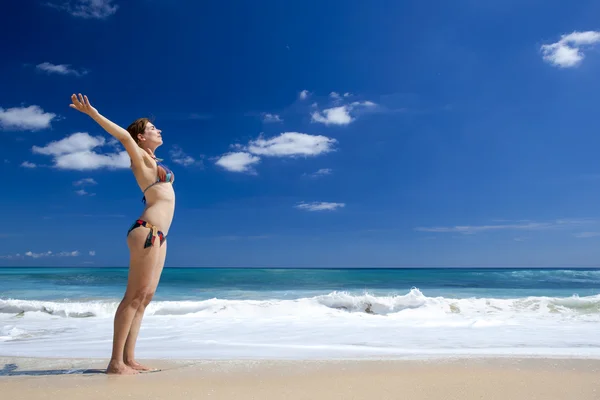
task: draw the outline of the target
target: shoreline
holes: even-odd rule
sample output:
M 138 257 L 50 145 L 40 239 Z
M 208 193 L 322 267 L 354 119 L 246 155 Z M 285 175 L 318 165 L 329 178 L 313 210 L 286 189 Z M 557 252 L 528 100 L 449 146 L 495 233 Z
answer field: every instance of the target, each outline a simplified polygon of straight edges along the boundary
M 208 360 L 139 360 L 148 366 L 161 368 L 162 371 L 122 377 L 106 375 L 103 371 L 109 359 L 89 359 L 0 357 L 0 390 L 11 399 L 61 398 L 65 400 L 80 398 L 92 399 L 119 398 L 159 399 L 166 398 L 173 400 L 206 397 L 213 399 L 291 399 L 396 399 L 408 397 L 415 399 L 524 399 L 541 398 L 550 400 L 575 398 L 581 400 L 600 399 L 600 359 L 573 358 L 523 357 L 462 357 L 410 360 L 386 359 L 360 360 L 274 360 L 252 359 Z M 11 375 L 5 375 L 11 369 Z

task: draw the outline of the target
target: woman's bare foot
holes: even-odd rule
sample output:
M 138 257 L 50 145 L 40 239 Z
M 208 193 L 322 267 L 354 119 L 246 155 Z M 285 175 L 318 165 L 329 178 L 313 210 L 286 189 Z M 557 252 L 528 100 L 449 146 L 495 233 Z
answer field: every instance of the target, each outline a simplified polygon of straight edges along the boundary
M 129 366 L 122 362 L 117 362 L 111 361 L 108 366 L 106 372 L 107 374 L 124 375 L 134 375 L 139 373 L 139 371 Z
M 138 361 L 132 360 L 134 361 L 126 361 L 125 364 L 129 367 L 137 371 L 150 371 L 154 369 L 142 365 L 137 362 Z

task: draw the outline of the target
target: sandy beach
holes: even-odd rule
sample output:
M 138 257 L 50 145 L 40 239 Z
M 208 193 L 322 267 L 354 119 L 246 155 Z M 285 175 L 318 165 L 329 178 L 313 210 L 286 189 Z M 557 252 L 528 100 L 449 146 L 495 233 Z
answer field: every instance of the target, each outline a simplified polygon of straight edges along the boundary
M 139 399 L 167 399 L 171 400 L 200 398 L 221 399 L 402 399 L 528 399 L 575 399 L 579 400 L 600 399 L 600 360 L 582 359 L 493 358 L 410 360 L 365 360 L 283 361 L 261 360 L 201 361 L 147 360 L 147 364 L 160 367 L 162 371 L 125 377 L 109 376 L 103 373 L 106 360 L 1 358 L 0 391 L 3 399 L 99 399 L 116 398 Z

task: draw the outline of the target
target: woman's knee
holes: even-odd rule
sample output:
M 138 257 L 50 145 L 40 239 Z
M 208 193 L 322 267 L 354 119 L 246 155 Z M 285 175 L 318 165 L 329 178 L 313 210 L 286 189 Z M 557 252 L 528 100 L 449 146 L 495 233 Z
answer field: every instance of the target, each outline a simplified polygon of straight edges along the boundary
M 152 298 L 154 294 L 154 289 L 150 287 L 141 287 L 141 288 L 126 294 L 124 299 L 128 305 L 134 308 L 144 307 L 148 305 Z
M 142 304 L 141 306 L 144 307 L 148 306 L 152 299 L 154 295 L 154 290 L 150 290 L 152 291 L 147 292 L 143 299 Z

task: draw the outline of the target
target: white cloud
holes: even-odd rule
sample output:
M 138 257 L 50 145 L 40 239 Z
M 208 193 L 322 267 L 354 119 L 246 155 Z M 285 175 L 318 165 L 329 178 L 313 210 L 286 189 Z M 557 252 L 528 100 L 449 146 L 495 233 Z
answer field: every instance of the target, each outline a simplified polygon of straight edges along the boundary
M 63 0 L 59 3 L 54 2 L 49 4 L 49 6 L 66 11 L 76 17 L 88 19 L 104 19 L 116 13 L 118 6 L 112 4 L 115 2 L 112 0 Z
M 93 250 L 90 250 L 89 253 L 90 256 L 95 256 L 96 254 L 97 253 Z
M 219 158 L 216 164 L 230 171 L 237 172 L 250 172 L 255 173 L 251 166 L 261 161 L 259 156 L 282 157 L 315 156 L 333 151 L 333 147 L 337 141 L 322 135 L 312 135 L 296 132 L 284 132 L 278 136 L 266 139 L 260 135 L 256 140 L 251 140 L 247 146 L 237 144 L 230 146 L 238 151 L 225 154 Z
M 246 152 L 232 152 L 226 154 L 222 156 L 216 161 L 216 165 L 218 165 L 224 168 L 229 171 L 236 172 L 253 172 L 252 166 L 260 161 L 260 157 L 258 157 Z
M 126 151 L 123 151 L 119 153 L 105 154 L 101 154 L 91 151 L 85 151 L 57 156 L 55 159 L 55 167 L 61 169 L 84 170 L 90 170 L 106 168 L 109 169 L 130 168 L 130 159 Z
M 250 142 L 247 148 L 248 151 L 253 154 L 268 156 L 314 156 L 332 151 L 333 146 L 337 140 L 320 135 L 311 135 L 303 133 L 293 132 L 283 132 L 279 136 L 268 139 L 259 138 Z
M 57 254 L 56 255 L 56 256 L 61 257 L 75 257 L 80 255 L 80 252 L 76 250 L 77 251 L 65 252 L 61 252 Z
M 202 162 L 198 162 L 192 157 L 183 152 L 183 150 L 178 146 L 174 146 L 170 151 L 170 155 L 172 160 L 177 164 L 185 166 L 189 166 L 193 165 L 197 163 L 201 164 Z
M 32 169 L 37 167 L 36 164 L 26 161 L 24 161 L 21 165 L 22 167 Z
M 366 107 L 372 107 L 376 106 L 376 103 L 369 101 L 364 101 L 362 102 L 352 102 L 351 105 L 353 107 L 361 107 L 359 106 Z
M 78 250 L 72 251 L 62 251 L 59 253 L 54 253 L 50 250 L 40 253 L 35 253 L 31 251 L 28 251 L 21 255 L 21 253 L 13 254 L 9 254 L 0 256 L 0 258 L 9 259 L 21 258 L 29 257 L 34 258 L 57 257 L 76 257 L 80 254 Z
M 573 235 L 578 238 L 590 238 L 600 236 L 600 232 L 583 232 Z
M 74 192 L 80 196 L 95 196 L 95 193 L 90 193 L 83 189 L 80 189 Z
M 74 187 L 75 186 L 92 185 L 97 185 L 97 182 L 92 178 L 83 178 L 83 179 L 73 182 Z
M 17 107 L 6 109 L 0 108 L 0 128 L 4 130 L 27 130 L 34 131 L 51 127 L 51 122 L 56 116 L 56 114 L 44 112 L 42 108 L 36 105 L 33 105 L 28 107 Z
M 48 155 L 52 156 L 54 160 L 54 167 L 59 169 L 82 170 L 91 170 L 105 168 L 109 169 L 130 168 L 130 160 L 126 151 L 122 151 L 118 153 L 107 153 L 103 154 L 95 152 L 94 149 L 105 145 L 105 139 L 100 136 L 94 137 L 86 133 L 79 132 L 58 141 L 54 141 L 43 147 L 33 146 L 32 150 L 34 153 Z
M 329 175 L 332 173 L 332 169 L 328 168 L 323 168 L 311 174 L 308 174 L 308 176 L 313 177 L 318 177 L 322 176 Z
M 283 121 L 280 117 L 280 116 L 276 114 L 264 113 L 263 116 L 263 122 L 268 123 L 278 122 L 282 122 Z
M 28 251 L 25 253 L 25 257 L 26 256 L 34 258 L 47 257 L 52 256 L 52 252 L 50 251 L 43 253 L 34 253 L 30 251 Z
M 526 231 L 539 230 L 545 230 L 561 228 L 593 222 L 589 220 L 574 220 L 565 219 L 551 222 L 532 222 L 528 221 L 509 224 L 488 225 L 470 226 L 453 226 L 445 227 L 441 226 L 435 227 L 418 227 L 414 229 L 423 232 L 450 233 L 473 234 L 489 231 L 510 230 L 522 230 Z
M 340 94 L 336 93 L 338 92 L 331 92 L 329 96 L 333 99 L 336 100 L 342 99 L 341 98 Z
M 302 100 L 304 100 L 308 98 L 309 97 L 309 93 L 308 90 L 302 90 L 299 94 L 299 98 Z
M 311 116 L 313 122 L 318 122 L 322 123 L 326 125 L 347 125 L 351 123 L 354 119 L 350 115 L 348 106 L 340 106 L 337 107 L 326 109 L 321 112 L 317 111 L 313 112 Z
M 56 257 L 76 257 L 80 255 L 80 253 L 78 250 L 73 251 L 54 253 L 50 251 L 39 253 L 35 253 L 31 251 L 27 251 L 24 256 L 33 258 Z M 13 256 L 4 256 L 4 258 L 17 258 L 22 257 L 18 253 Z
M 63 75 L 70 75 L 81 76 L 87 74 L 87 71 L 78 71 L 74 69 L 68 64 L 60 64 L 58 65 L 47 62 L 42 63 L 37 65 L 36 68 L 41 71 L 51 74 L 53 73 Z
M 322 123 L 326 125 L 348 125 L 357 119 L 351 114 L 354 114 L 361 109 L 368 108 L 376 106 L 376 104 L 370 101 L 365 101 L 363 102 L 355 102 L 345 105 L 329 108 L 322 111 L 314 111 L 311 115 L 312 121 Z
M 96 147 L 102 146 L 105 144 L 105 140 L 102 136 L 92 137 L 87 133 L 79 132 L 58 141 L 54 141 L 43 147 L 33 146 L 32 151 L 39 154 L 59 156 L 59 155 L 75 153 L 84 151 L 88 151 Z
M 600 32 L 596 31 L 592 31 L 578 32 L 576 31 L 566 35 L 562 35 L 560 41 L 550 44 L 541 45 L 541 50 L 545 61 L 555 66 L 563 68 L 575 67 L 581 63 L 585 56 L 581 50 L 582 46 L 590 46 L 600 42 Z
M 333 211 L 339 208 L 345 207 L 345 203 L 321 202 L 317 202 L 307 203 L 301 202 L 294 207 L 302 210 L 311 211 Z

